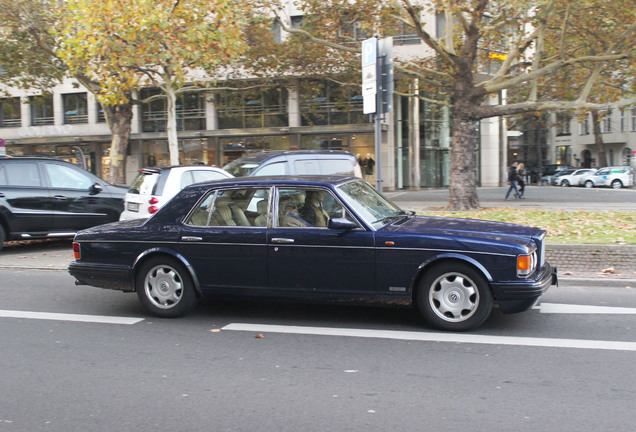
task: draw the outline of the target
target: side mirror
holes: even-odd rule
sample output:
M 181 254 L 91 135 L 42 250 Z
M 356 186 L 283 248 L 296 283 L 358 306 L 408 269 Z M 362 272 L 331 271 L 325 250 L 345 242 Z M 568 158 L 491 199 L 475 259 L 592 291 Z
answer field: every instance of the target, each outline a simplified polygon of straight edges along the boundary
M 103 187 L 99 184 L 97 183 L 95 183 L 89 187 L 88 191 L 90 195 L 95 195 L 103 191 Z
M 345 218 L 330 218 L 328 222 L 328 228 L 330 229 L 347 230 L 351 230 L 356 229 L 359 227 L 356 223 L 349 220 Z

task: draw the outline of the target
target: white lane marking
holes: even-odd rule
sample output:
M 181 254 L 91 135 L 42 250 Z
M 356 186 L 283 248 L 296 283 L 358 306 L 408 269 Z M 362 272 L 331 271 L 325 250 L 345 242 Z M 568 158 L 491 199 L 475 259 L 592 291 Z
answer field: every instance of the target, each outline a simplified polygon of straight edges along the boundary
M 69 314 L 23 311 L 0 310 L 0 317 L 9 318 L 22 318 L 31 319 L 52 320 L 96 323 L 132 325 L 144 320 L 143 318 L 106 316 L 92 315 Z
M 630 342 L 572 339 L 540 338 L 479 335 L 459 333 L 443 333 L 421 332 L 379 330 L 319 327 L 290 326 L 257 324 L 233 323 L 222 328 L 222 330 L 245 331 L 264 333 L 279 333 L 370 338 L 439 342 L 464 343 L 525 346 L 586 349 L 636 351 L 636 342 Z
M 577 305 L 563 304 L 540 303 L 532 309 L 539 309 L 540 313 L 571 314 L 636 314 L 636 308 L 611 307 L 605 306 Z

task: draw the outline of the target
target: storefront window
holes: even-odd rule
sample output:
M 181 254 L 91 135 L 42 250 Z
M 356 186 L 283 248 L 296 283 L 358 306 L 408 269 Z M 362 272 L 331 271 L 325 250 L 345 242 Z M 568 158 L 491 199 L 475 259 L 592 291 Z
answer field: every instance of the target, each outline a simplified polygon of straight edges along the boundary
M 53 99 L 52 95 L 43 95 L 41 96 L 35 96 L 29 97 L 29 102 L 31 110 L 31 126 L 54 125 L 53 103 Z
M 179 94 L 176 102 L 177 130 L 206 130 L 205 113 L 205 96 L 200 92 L 189 92 L 191 93 Z M 158 97 L 142 104 L 141 108 L 142 116 L 142 132 L 165 132 L 167 123 L 167 103 L 165 97 Z M 140 95 L 141 99 L 145 100 L 153 96 L 159 96 L 161 93 L 160 89 L 149 88 L 141 90 Z
M 311 80 L 306 80 L 301 83 L 300 89 L 302 126 L 356 124 L 368 122 L 368 116 L 363 114 L 363 99 L 359 88 L 354 88 L 346 86 L 341 86 L 330 82 L 326 82 Z
M 72 94 L 66 94 L 62 95 L 64 116 L 64 124 L 77 124 L 88 123 L 87 100 L 87 93 L 74 93 Z
M 262 136 L 260 137 L 232 137 L 219 139 L 220 146 L 222 151 L 221 166 L 224 166 L 236 159 L 257 152 L 269 150 L 290 150 L 289 136 Z
M 264 89 L 260 89 L 236 91 L 225 91 L 218 94 L 216 100 L 218 119 L 220 129 L 240 128 L 281 127 L 288 126 L 288 112 L 287 108 L 288 94 L 287 89 L 281 86 Z
M 21 127 L 21 114 L 20 97 L 13 97 L 11 98 L 6 98 L 0 99 L 0 127 Z

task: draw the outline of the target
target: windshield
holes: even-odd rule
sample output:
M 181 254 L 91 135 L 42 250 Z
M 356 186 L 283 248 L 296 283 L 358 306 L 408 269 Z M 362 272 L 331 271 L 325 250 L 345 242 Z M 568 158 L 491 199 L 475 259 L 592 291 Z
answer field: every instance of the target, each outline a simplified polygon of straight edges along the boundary
M 404 216 L 406 213 L 379 193 L 371 186 L 367 183 L 362 181 L 349 182 L 338 187 L 341 194 L 360 217 L 364 219 L 366 223 L 377 229 L 391 222 L 393 218 Z
M 234 161 L 223 167 L 223 169 L 231 174 L 236 177 L 241 177 L 248 176 L 253 170 L 259 166 L 259 162 L 254 162 L 242 161 L 238 159 Z

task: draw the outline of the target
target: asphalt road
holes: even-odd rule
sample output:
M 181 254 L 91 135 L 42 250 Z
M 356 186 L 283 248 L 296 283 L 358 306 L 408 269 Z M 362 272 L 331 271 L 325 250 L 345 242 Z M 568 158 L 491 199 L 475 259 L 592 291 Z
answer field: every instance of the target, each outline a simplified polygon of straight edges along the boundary
M 385 431 L 398 430 L 437 431 L 455 430 L 470 431 L 629 431 L 633 430 L 636 377 L 632 372 L 636 356 L 636 290 L 624 288 L 564 287 L 550 289 L 537 308 L 518 315 L 503 315 L 496 311 L 478 331 L 462 334 L 442 333 L 426 328 L 413 310 L 266 302 L 210 300 L 203 303 L 193 314 L 176 320 L 147 317 L 134 295 L 75 285 L 66 271 L 0 268 L 0 425 L 0 431 L 295 431 Z

